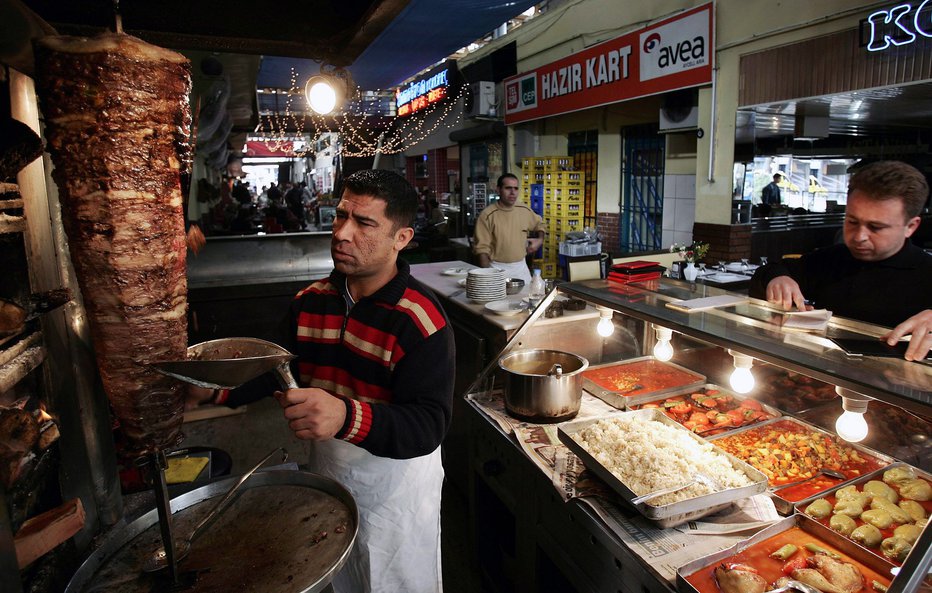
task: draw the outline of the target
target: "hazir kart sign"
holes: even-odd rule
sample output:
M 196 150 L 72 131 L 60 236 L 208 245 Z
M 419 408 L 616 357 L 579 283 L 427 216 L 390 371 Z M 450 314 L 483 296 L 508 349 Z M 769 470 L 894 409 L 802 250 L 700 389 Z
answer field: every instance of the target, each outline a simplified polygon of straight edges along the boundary
M 661 21 L 645 28 L 596 45 L 576 54 L 505 80 L 505 124 L 513 124 L 684 88 L 710 84 L 712 75 L 713 29 L 712 4 L 706 4 Z

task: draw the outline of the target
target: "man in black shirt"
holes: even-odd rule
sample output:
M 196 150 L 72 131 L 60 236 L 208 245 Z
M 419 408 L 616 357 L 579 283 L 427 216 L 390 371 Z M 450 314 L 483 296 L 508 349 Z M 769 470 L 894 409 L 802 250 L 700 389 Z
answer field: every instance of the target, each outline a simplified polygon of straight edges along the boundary
M 906 360 L 922 360 L 932 348 L 932 256 L 910 242 L 909 238 L 920 225 L 920 215 L 930 190 L 923 174 L 910 165 L 893 161 L 882 161 L 865 166 L 850 178 L 844 226 L 844 243 L 817 250 L 797 260 L 785 260 L 759 268 L 752 279 L 749 291 L 751 297 L 763 298 L 788 310 L 795 307 L 800 310 L 812 309 L 811 303 L 839 315 L 894 328 L 883 337 L 890 346 L 906 335 L 912 336 L 905 356 Z
M 781 204 L 781 191 L 778 185 L 781 177 L 780 172 L 773 175 L 773 181 L 764 187 L 761 194 L 762 202 L 764 204 L 772 206 Z

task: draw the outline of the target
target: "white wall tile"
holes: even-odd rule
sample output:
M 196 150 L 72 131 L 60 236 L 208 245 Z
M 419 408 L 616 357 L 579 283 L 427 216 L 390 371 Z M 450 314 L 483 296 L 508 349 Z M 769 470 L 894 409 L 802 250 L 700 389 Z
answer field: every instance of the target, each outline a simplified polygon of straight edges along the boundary
M 675 231 L 673 234 L 673 241 L 681 245 L 688 245 L 692 243 L 692 232 Z
M 674 175 L 664 175 L 663 182 L 663 194 L 665 199 L 670 198 L 677 198 L 676 187 L 676 179 L 677 175 Z
M 678 200 L 669 196 L 664 199 L 663 205 L 662 222 L 662 229 L 668 229 L 673 230 L 675 227 L 674 222 L 675 210 Z
M 677 197 L 680 198 L 695 199 L 696 195 L 696 175 L 678 175 L 677 184 L 678 182 Z
M 675 241 L 675 232 L 671 229 L 663 229 L 661 239 L 661 244 L 663 249 L 668 249 Z
M 674 224 L 673 228 L 678 231 L 687 232 L 691 235 L 693 226 L 695 219 L 695 199 L 677 199 L 674 219 Z

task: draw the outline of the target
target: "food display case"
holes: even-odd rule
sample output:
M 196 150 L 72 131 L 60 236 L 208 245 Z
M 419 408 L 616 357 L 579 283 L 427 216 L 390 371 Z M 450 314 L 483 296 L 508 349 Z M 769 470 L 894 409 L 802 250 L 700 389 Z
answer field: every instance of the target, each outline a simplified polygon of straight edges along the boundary
M 645 494 L 614 482 L 605 466 L 589 471 L 586 465 L 605 465 L 567 438 L 600 419 L 623 415 L 648 403 L 663 418 L 664 403 L 690 399 L 690 414 L 714 415 L 721 424 L 706 437 L 685 417 L 671 419 L 671 424 L 707 442 L 782 421 L 810 427 L 812 434 L 877 461 L 836 485 L 854 484 L 863 476 L 906 460 L 924 476 L 932 462 L 931 427 L 924 419 L 932 414 L 932 365 L 898 359 L 848 356 L 829 339 L 836 337 L 881 337 L 886 328 L 835 317 L 824 330 L 802 332 L 783 328 L 781 311 L 752 298 L 728 306 L 690 313 L 667 306 L 668 302 L 728 294 L 721 289 L 665 279 L 621 286 L 602 279 L 559 284 L 513 333 L 498 357 L 489 361 L 465 394 L 471 433 L 469 498 L 482 573 L 489 590 L 658 592 L 678 589 L 676 570 L 701 559 L 671 549 L 694 547 L 705 555 L 714 550 L 743 549 L 739 544 L 769 525 L 810 524 L 791 501 L 777 507 L 792 516 L 782 520 L 775 514 L 726 539 L 703 538 L 688 532 L 761 500 L 771 501 L 772 483 L 762 495 L 752 487 L 731 506 L 710 518 L 687 502 L 691 521 L 678 525 L 644 506 L 626 504 L 626 498 Z M 657 360 L 693 375 L 696 381 L 678 389 L 662 389 L 633 403 L 588 378 L 582 381 L 583 401 L 578 417 L 534 424 L 509 416 L 501 401 L 508 382 L 497 358 L 529 349 L 563 350 L 585 357 L 591 370 L 623 367 L 634 360 Z M 870 427 L 874 410 L 887 418 L 891 407 L 910 418 L 900 439 L 867 438 L 865 443 L 847 445 L 832 426 L 815 427 L 800 417 L 810 409 L 842 411 L 841 402 L 868 402 L 865 416 Z M 889 574 L 889 592 L 932 590 L 926 575 L 932 562 L 932 530 L 923 529 L 895 579 Z M 597 315 L 560 323 L 543 315 L 551 302 L 579 298 Z M 626 462 L 647 472 L 675 474 L 668 487 L 684 481 L 671 467 L 636 456 Z M 856 547 L 821 524 L 811 527 L 833 545 L 841 541 L 843 554 Z M 733 415 L 734 427 L 715 406 L 745 402 Z M 742 424 L 746 411 L 765 412 L 773 416 Z M 799 480 L 817 479 L 829 464 L 824 462 L 811 475 L 800 473 Z M 904 440 L 912 444 L 909 460 L 898 459 Z M 672 347 L 672 358 L 656 343 Z M 732 375 L 744 375 L 744 383 L 732 381 Z M 698 538 L 683 545 L 669 543 Z M 716 398 L 720 390 L 731 397 Z M 694 591 L 681 582 L 680 589 Z

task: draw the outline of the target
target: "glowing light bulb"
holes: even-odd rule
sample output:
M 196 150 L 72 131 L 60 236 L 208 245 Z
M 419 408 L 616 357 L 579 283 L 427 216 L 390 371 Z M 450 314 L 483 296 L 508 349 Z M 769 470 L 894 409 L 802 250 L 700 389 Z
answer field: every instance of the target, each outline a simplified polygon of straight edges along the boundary
M 835 430 L 839 437 L 849 442 L 855 443 L 864 440 L 870 431 L 863 414 L 867 411 L 870 398 L 846 388 L 838 386 L 834 390 L 841 396 L 843 412 L 836 421 Z
M 751 370 L 753 363 L 753 357 L 731 350 L 727 351 L 733 356 L 735 369 L 730 376 L 730 384 L 733 390 L 740 394 L 749 393 L 755 387 L 755 380 Z
M 672 334 L 672 330 L 661 326 L 653 325 L 656 335 L 658 340 L 653 349 L 653 354 L 655 358 L 661 361 L 669 361 L 673 358 L 674 352 L 671 342 Z
M 324 115 L 331 113 L 336 106 L 337 100 L 337 95 L 335 90 L 332 85 L 322 78 L 314 78 L 308 81 L 306 89 L 306 96 L 308 103 L 312 110 L 319 114 Z
M 597 306 L 600 316 L 600 320 L 597 325 L 596 328 L 598 334 L 603 337 L 608 337 L 612 335 L 614 331 L 614 325 L 612 321 L 613 311 L 607 307 Z
M 600 336 L 604 337 L 608 337 L 612 335 L 614 331 L 614 325 L 610 317 L 604 317 L 597 323 L 597 331 Z
M 846 441 L 854 443 L 859 442 L 865 439 L 868 433 L 868 426 L 863 413 L 844 411 L 837 419 L 835 425 L 835 429 L 839 437 Z
M 755 387 L 755 379 L 749 368 L 736 368 L 730 376 L 730 385 L 735 392 L 741 394 L 749 393 Z

